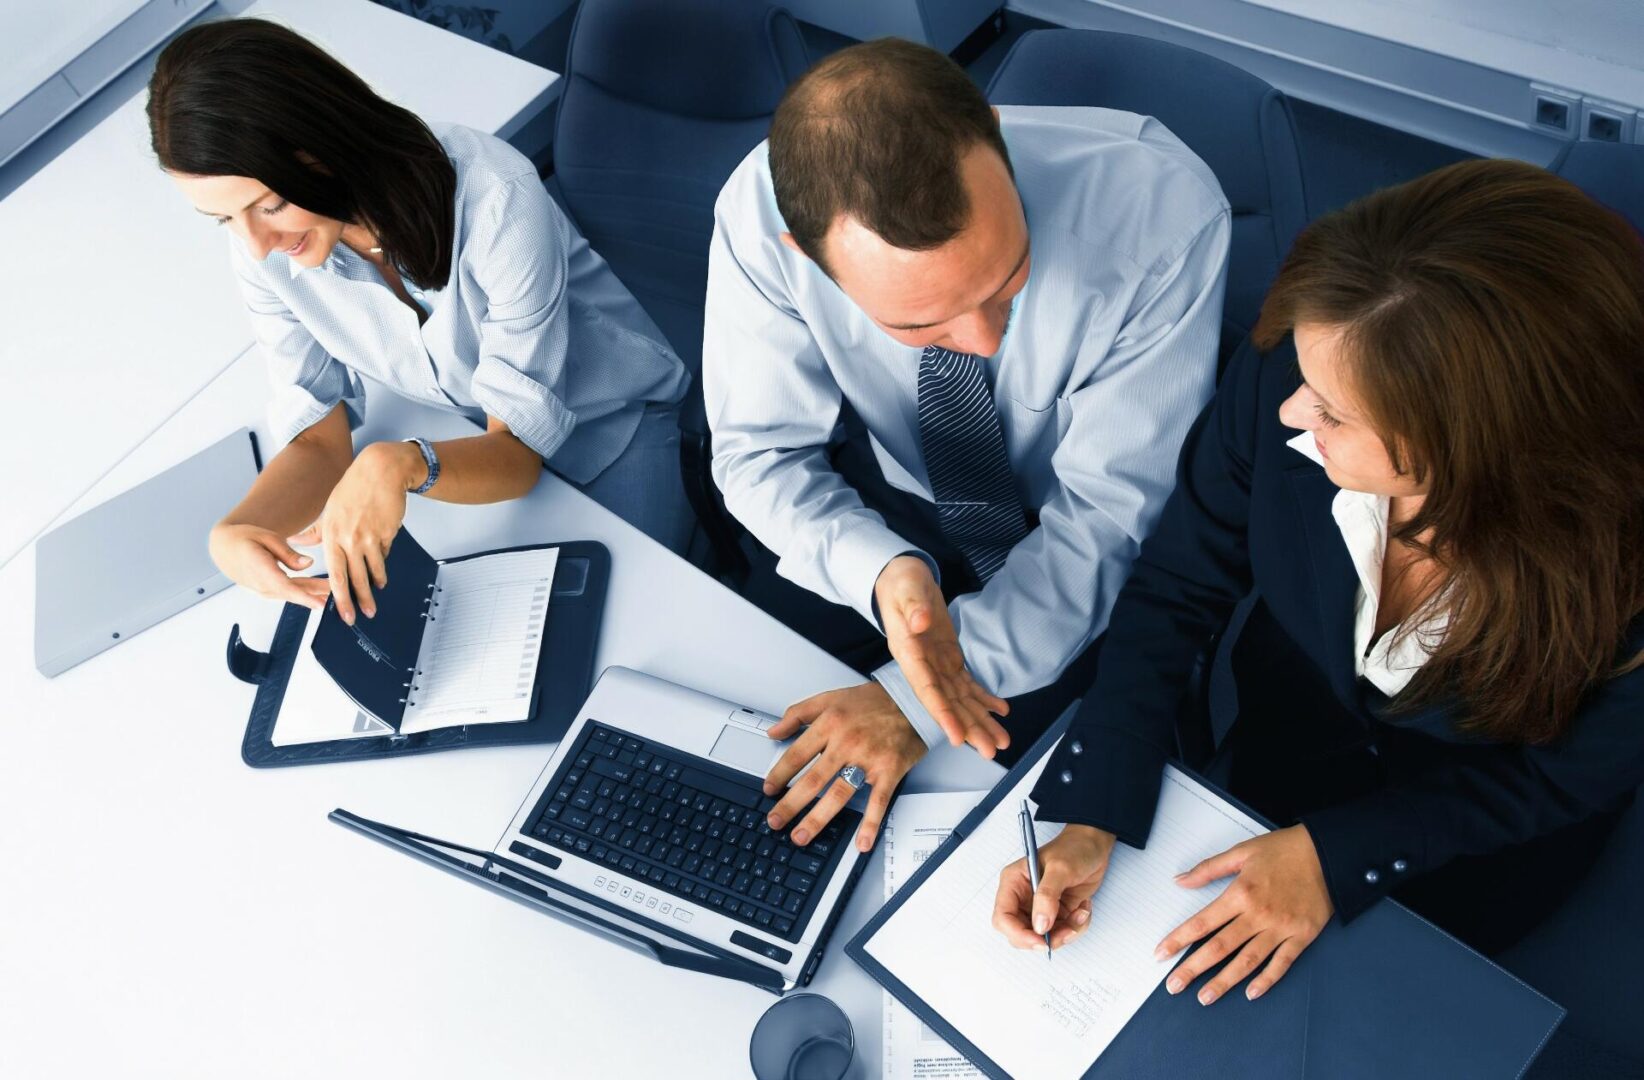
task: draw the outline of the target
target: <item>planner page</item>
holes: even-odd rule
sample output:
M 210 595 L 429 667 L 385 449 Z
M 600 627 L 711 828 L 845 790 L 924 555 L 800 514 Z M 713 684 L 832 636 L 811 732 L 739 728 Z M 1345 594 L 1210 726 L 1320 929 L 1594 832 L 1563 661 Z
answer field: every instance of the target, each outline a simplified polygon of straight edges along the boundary
M 442 564 L 436 579 L 427 626 L 399 732 L 406 734 L 471 724 L 527 721 L 546 622 L 558 551 L 557 547 L 503 553 Z
M 1000 869 L 1025 854 L 1017 812 L 1043 767 L 1043 758 L 875 934 L 865 949 L 943 1019 L 1009 1075 L 1052 1079 L 1080 1077 L 1148 998 L 1178 958 L 1154 961 L 1153 948 L 1172 930 L 1220 894 L 1227 879 L 1191 891 L 1175 884 L 1173 877 L 1207 857 L 1266 830 L 1260 824 L 1172 766 L 1166 768 L 1157 813 L 1145 850 L 1115 846 L 1104 882 L 1093 899 L 1091 928 L 1052 956 L 1013 947 L 990 924 Z M 1035 830 L 1041 846 L 1061 830 L 1060 824 L 1038 823 Z

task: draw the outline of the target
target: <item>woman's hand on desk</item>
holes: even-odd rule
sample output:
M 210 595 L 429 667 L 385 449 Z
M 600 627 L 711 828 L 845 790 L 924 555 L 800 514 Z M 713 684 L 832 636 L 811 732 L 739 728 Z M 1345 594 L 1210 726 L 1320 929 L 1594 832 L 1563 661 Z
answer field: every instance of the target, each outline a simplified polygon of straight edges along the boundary
M 358 611 L 373 618 L 376 608 L 372 588 L 387 587 L 386 556 L 406 514 L 407 491 L 421 483 L 427 469 L 413 443 L 373 443 L 362 450 L 332 490 L 319 519 L 290 541 L 303 545 L 318 545 L 323 547 L 331 592 L 341 618 L 351 626 Z
M 1214 931 L 1211 938 L 1178 966 L 1165 982 L 1168 992 L 1177 994 L 1201 974 L 1227 958 L 1232 957 L 1198 993 L 1200 1004 L 1208 1005 L 1267 962 L 1246 989 L 1247 999 L 1256 1000 L 1281 978 L 1300 954 L 1317 936 L 1334 913 L 1319 858 L 1307 828 L 1297 825 L 1250 839 L 1204 861 L 1176 878 L 1179 886 L 1196 889 L 1229 875 L 1238 875 L 1217 899 L 1169 934 L 1156 950 L 1157 959 L 1175 954 Z
M 288 571 L 295 572 L 307 569 L 313 560 L 294 549 L 285 539 L 269 529 L 247 524 L 219 524 L 209 533 L 209 550 L 215 564 L 232 581 L 266 598 L 318 609 L 323 607 L 329 587 L 324 579 L 289 576 Z
M 1052 948 L 1061 948 L 1089 926 L 1091 898 L 1102 882 L 1115 841 L 1114 834 L 1090 826 L 1069 825 L 1039 850 L 1041 877 L 1038 892 L 1033 891 L 1025 858 L 1016 860 L 1001 871 L 992 923 L 994 927 L 1018 948 L 1044 950 L 1043 933 L 1050 932 Z

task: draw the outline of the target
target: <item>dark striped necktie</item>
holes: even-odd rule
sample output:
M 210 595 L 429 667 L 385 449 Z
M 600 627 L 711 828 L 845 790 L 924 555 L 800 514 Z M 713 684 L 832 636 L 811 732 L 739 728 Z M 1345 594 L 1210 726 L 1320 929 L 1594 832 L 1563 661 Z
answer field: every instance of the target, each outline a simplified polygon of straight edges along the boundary
M 1010 550 L 1028 533 L 1026 518 L 1015 484 L 995 404 L 977 356 L 928 345 L 923 351 L 918 378 L 918 417 L 923 454 L 944 537 L 963 554 L 983 584 L 1002 566 Z

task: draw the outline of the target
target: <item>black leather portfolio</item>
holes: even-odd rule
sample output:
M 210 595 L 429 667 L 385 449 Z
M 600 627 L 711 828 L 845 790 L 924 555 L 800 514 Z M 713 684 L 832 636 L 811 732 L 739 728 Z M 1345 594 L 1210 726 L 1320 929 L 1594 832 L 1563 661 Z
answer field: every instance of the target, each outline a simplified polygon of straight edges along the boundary
M 610 554 L 599 542 L 575 541 L 500 549 L 436 562 L 403 530 L 389 551 L 387 588 L 375 592 L 376 617 L 357 617 L 352 627 L 341 620 L 330 601 L 318 616 L 302 606 L 286 604 L 267 652 L 257 651 L 243 642 L 238 624 L 231 630 L 226 661 L 233 675 L 258 686 L 242 744 L 242 759 L 252 767 L 276 767 L 475 747 L 554 742 L 561 737 L 590 691 L 610 568 Z M 521 671 L 517 691 L 530 697 L 523 721 L 466 723 L 421 730 L 411 720 L 419 695 L 418 663 L 424 636 L 443 613 L 435 583 L 443 568 L 500 554 L 558 549 L 548 596 L 536 598 L 547 606 L 534 678 Z M 313 657 L 359 707 L 362 723 L 370 716 L 372 735 L 276 744 L 276 730 L 288 683 L 297 664 L 310 617 L 321 619 L 312 640 Z

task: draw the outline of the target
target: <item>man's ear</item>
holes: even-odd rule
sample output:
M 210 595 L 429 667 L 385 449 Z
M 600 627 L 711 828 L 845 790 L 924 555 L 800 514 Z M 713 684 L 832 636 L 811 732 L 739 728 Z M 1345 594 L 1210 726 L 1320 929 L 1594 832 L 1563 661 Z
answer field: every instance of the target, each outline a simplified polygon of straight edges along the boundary
M 780 241 L 791 250 L 808 258 L 809 257 L 803 250 L 790 232 L 785 231 L 780 234 Z

